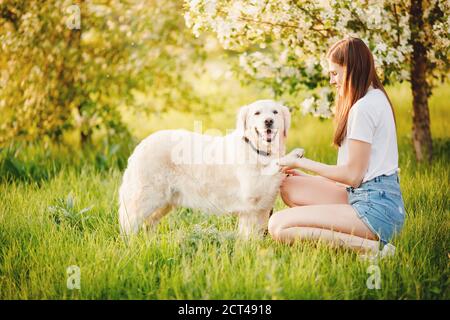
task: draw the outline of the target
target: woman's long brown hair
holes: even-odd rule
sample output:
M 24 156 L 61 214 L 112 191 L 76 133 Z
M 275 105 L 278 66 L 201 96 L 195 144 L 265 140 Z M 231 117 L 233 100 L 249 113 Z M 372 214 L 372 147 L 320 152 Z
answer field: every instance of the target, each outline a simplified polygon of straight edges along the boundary
M 383 91 L 387 98 L 391 107 L 395 123 L 395 116 L 392 104 L 383 86 L 376 73 L 373 56 L 370 50 L 362 40 L 357 38 L 346 38 L 335 43 L 328 51 L 327 56 L 332 62 L 344 67 L 342 94 L 337 93 L 335 113 L 335 131 L 333 141 L 333 145 L 340 146 L 346 135 L 347 129 L 347 121 L 350 110 L 355 103 L 366 94 L 370 85 L 374 88 Z

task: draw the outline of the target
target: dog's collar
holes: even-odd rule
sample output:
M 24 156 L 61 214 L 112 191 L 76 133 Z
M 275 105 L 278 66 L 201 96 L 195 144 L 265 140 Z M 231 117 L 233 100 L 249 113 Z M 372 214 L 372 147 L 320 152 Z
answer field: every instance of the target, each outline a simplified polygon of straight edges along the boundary
M 270 152 L 263 151 L 256 148 L 249 139 L 245 136 L 243 136 L 243 140 L 250 145 L 250 146 L 257 154 L 265 156 L 269 156 L 271 155 Z

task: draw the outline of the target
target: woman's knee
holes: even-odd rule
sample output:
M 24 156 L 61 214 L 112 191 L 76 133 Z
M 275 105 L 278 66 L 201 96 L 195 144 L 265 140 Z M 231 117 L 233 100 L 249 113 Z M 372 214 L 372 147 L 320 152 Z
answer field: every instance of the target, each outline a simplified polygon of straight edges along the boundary
M 279 212 L 275 212 L 270 218 L 268 222 L 268 231 L 272 238 L 276 240 L 279 239 L 280 233 L 283 227 L 282 226 L 282 216 Z
M 283 180 L 283 182 L 280 187 L 280 195 L 284 203 L 289 206 L 292 207 L 296 205 L 293 200 L 293 194 L 295 191 L 294 185 L 292 181 L 292 178 L 288 177 Z

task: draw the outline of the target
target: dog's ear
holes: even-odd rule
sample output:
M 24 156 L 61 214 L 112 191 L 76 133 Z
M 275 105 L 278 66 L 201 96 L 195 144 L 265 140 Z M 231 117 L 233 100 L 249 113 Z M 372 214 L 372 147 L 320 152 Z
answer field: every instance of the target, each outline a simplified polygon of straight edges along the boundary
M 249 109 L 249 106 L 248 105 L 241 107 L 239 110 L 237 118 L 236 129 L 243 134 L 244 134 L 247 128 L 247 117 Z
M 289 108 L 283 105 L 281 108 L 284 122 L 284 127 L 283 134 L 286 139 L 287 136 L 287 131 L 289 130 L 291 122 L 291 116 Z

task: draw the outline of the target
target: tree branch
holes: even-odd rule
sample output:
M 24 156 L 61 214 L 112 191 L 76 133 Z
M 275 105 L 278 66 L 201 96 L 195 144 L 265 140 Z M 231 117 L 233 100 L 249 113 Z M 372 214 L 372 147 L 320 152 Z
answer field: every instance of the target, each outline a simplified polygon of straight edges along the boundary
M 396 46 L 399 46 L 400 44 L 400 36 L 399 27 L 400 29 L 399 22 L 399 17 L 398 17 L 396 4 L 394 2 L 393 7 L 393 11 L 396 22 L 397 39 Z
M 300 6 L 297 7 L 320 25 L 324 26 L 325 25 L 323 21 L 318 17 L 306 9 Z M 331 37 L 335 36 L 335 32 L 333 30 L 327 29 L 323 28 L 325 29 L 319 29 L 325 31 L 326 31 L 326 35 L 321 34 L 325 37 Z M 313 30 L 314 30 L 314 28 L 310 28 Z
M 255 23 L 260 24 L 264 24 L 269 25 L 273 27 L 279 27 L 287 29 L 291 29 L 300 30 L 302 29 L 297 26 L 293 25 L 284 23 L 275 23 L 267 21 L 256 20 L 248 18 L 240 17 L 239 20 Z M 327 30 L 325 29 L 317 29 L 313 27 L 309 28 L 314 31 L 319 33 L 322 37 L 327 37 L 327 35 L 321 32 L 323 31 L 327 32 Z
M 0 8 L 0 18 L 2 18 L 12 23 L 16 31 L 18 28 L 18 24 L 19 18 L 15 13 L 8 9 L 6 5 L 5 5 Z

